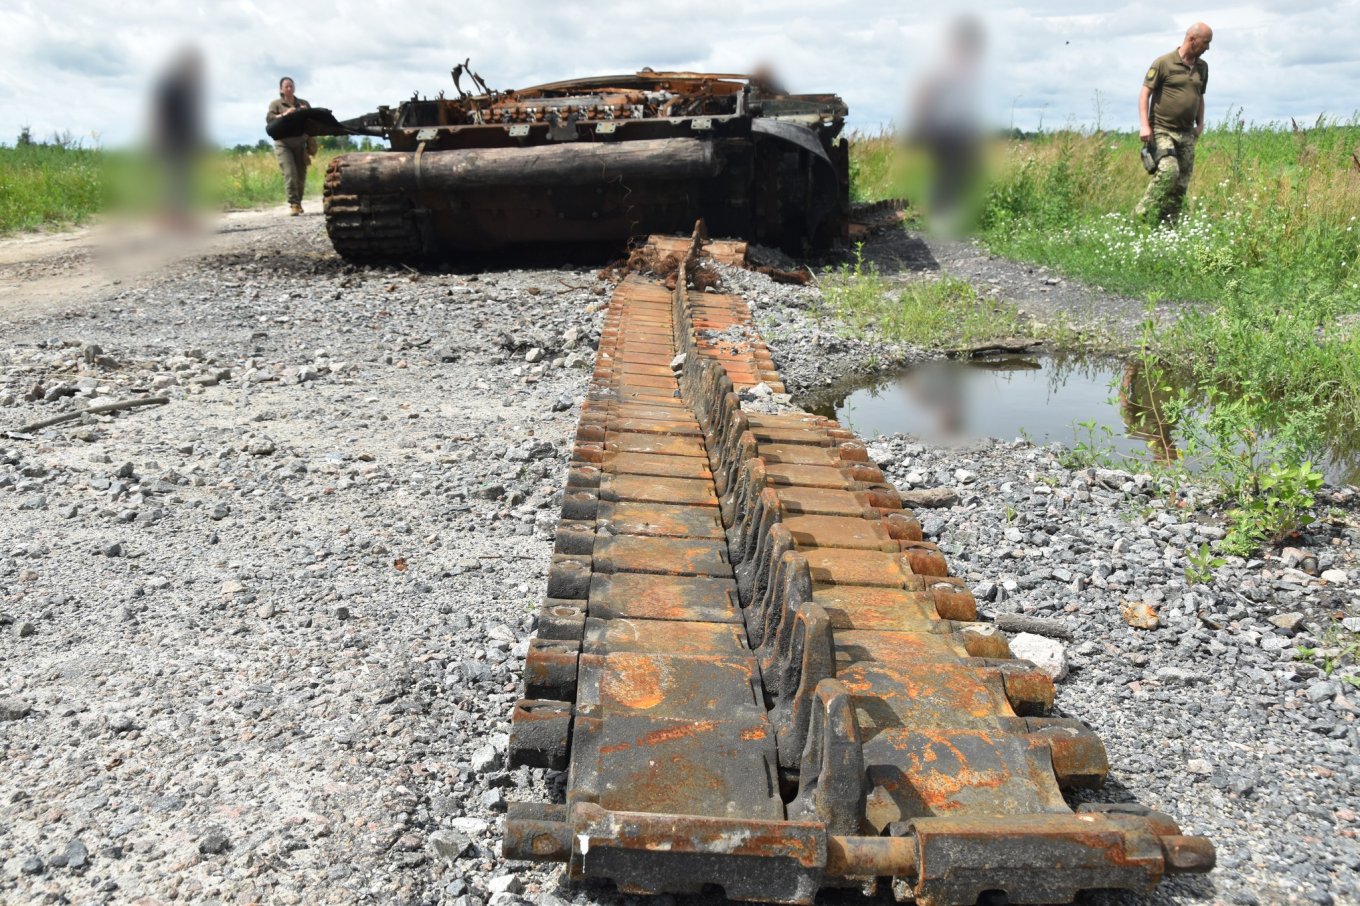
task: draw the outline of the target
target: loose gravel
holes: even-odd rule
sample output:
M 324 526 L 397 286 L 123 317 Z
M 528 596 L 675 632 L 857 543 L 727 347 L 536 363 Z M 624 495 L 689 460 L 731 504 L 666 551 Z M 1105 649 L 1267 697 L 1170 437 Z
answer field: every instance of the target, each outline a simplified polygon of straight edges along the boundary
M 509 863 L 499 856 L 499 822 L 508 801 L 560 794 L 563 776 L 504 766 L 510 712 L 546 571 L 565 467 L 608 288 L 588 269 L 439 273 L 345 267 L 331 252 L 313 217 L 274 222 L 250 251 L 200 257 L 116 287 L 101 304 L 6 325 L 0 356 L 0 427 L 13 427 L 103 401 L 165 394 L 170 404 L 84 419 L 0 444 L 0 902 L 45 902 L 635 904 L 604 887 L 568 888 L 558 868 Z M 990 440 L 942 450 L 899 435 L 872 443 L 870 452 L 901 489 L 918 492 L 922 523 L 990 615 L 1014 612 L 1051 621 L 1072 636 L 1031 641 L 1068 672 L 1058 685 L 1060 713 L 1089 721 L 1108 747 L 1112 777 L 1098 799 L 1141 801 L 1216 842 L 1221 866 L 1210 877 L 1171 881 L 1149 896 L 1091 896 L 1098 903 L 1360 903 L 1360 739 L 1350 630 L 1360 629 L 1357 497 L 1351 488 L 1327 488 L 1329 515 L 1291 548 L 1196 575 L 1185 551 L 1222 538 L 1222 524 L 1147 475 L 1063 468 L 1057 449 Z M 725 274 L 752 303 L 790 389 L 801 392 L 897 355 L 909 362 L 920 352 L 847 344 L 815 316 L 815 289 L 779 285 L 756 273 Z

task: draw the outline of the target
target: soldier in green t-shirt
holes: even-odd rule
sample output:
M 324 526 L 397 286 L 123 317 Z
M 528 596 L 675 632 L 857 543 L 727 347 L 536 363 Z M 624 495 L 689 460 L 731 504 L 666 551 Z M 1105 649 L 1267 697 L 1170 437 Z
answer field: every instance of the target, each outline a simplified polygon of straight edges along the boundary
M 306 170 L 312 151 L 309 137 L 304 134 L 290 138 L 275 140 L 275 154 L 284 178 L 286 194 L 292 216 L 302 214 L 301 200 L 305 186 Z M 266 124 L 299 108 L 308 108 L 311 104 L 295 95 L 294 79 L 285 76 L 279 82 L 280 96 L 269 103 L 266 116 Z
M 1143 142 L 1153 144 L 1157 165 L 1147 189 L 1136 210 L 1138 216 L 1155 217 L 1157 222 L 1179 215 L 1193 169 L 1196 140 L 1204 128 L 1204 95 L 1208 79 L 1208 66 L 1201 58 L 1212 42 L 1212 30 L 1204 22 L 1197 22 L 1188 29 L 1178 49 L 1155 59 L 1146 73 L 1139 98 L 1140 137 Z

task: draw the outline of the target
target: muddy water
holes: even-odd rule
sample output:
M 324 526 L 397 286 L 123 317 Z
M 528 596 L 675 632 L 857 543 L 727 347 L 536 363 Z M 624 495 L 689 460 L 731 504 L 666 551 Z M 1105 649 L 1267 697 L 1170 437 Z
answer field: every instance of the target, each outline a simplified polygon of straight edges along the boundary
M 1146 460 L 1178 455 L 1160 414 L 1161 400 L 1152 400 L 1132 364 L 1109 358 L 1018 354 L 978 360 L 931 362 L 866 385 L 835 389 L 804 404 L 813 411 L 833 417 L 867 438 L 901 431 L 935 443 L 964 438 L 993 437 L 1007 439 L 1026 437 L 1036 443 L 1085 444 Z M 1360 483 L 1360 445 L 1355 438 L 1335 438 L 1328 460 L 1322 467 L 1331 482 Z

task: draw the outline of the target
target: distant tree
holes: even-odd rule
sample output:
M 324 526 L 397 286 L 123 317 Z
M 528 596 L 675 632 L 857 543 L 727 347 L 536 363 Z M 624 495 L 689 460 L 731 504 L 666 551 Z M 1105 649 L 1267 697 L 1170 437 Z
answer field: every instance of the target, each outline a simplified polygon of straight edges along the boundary
M 272 150 L 273 145 L 268 139 L 260 139 L 255 146 L 255 150 L 267 152 Z
M 324 136 L 318 137 L 318 147 L 323 150 L 341 152 L 354 151 L 359 149 L 351 136 Z
M 34 144 L 29 126 L 23 126 L 16 140 L 16 147 L 23 147 L 30 146 Z

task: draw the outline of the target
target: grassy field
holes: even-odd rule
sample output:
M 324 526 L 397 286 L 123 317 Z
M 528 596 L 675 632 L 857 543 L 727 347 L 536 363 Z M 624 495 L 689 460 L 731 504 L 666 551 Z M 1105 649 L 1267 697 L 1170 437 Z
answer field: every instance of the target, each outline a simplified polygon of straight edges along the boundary
M 26 145 L 10 148 L 0 148 L 0 233 L 29 230 L 51 225 L 79 223 L 109 206 L 111 193 L 108 155 L 101 152 L 42 145 Z
M 1350 424 L 1360 422 L 1360 198 L 1360 120 L 1320 123 L 1305 129 L 1248 126 L 1238 121 L 1208 130 L 1200 140 L 1186 213 L 1177 225 L 1149 226 L 1131 214 L 1148 181 L 1138 160 L 1137 136 L 1059 132 L 1022 140 L 994 142 L 989 149 L 990 177 L 979 206 L 978 231 L 984 243 L 1000 254 L 1047 265 L 1105 288 L 1148 300 L 1186 303 L 1176 324 L 1151 331 L 1146 339 L 1167 362 L 1225 386 L 1293 404 L 1319 405 Z M 863 136 L 851 145 L 856 196 L 866 199 L 920 196 L 925 177 L 924 163 L 886 136 Z
M 1180 404 L 1171 407 L 1182 446 L 1220 480 L 1235 506 L 1231 548 L 1243 553 L 1263 541 L 1276 541 L 1306 507 L 1317 478 L 1311 466 L 1331 438 L 1360 429 L 1360 117 L 1346 121 L 1257 126 L 1233 118 L 1201 136 L 1186 211 L 1177 224 L 1148 225 L 1132 213 L 1147 184 L 1136 135 L 1066 131 L 989 143 L 988 174 L 977 203 L 976 235 L 998 254 L 1045 265 L 1107 289 L 1171 306 L 1171 322 L 1146 322 L 1137 354 L 1150 383 L 1176 373 Z M 853 191 L 860 201 L 901 196 L 921 201 L 928 176 L 925 160 L 887 135 L 859 136 L 851 144 Z M 916 299 L 876 293 L 872 317 L 863 299 L 875 295 L 844 266 L 826 280 L 832 307 L 853 330 L 872 318 L 891 334 L 901 334 L 895 313 L 912 309 Z M 1004 312 L 996 331 L 1015 332 Z M 986 311 L 974 304 L 973 321 Z
M 157 171 L 145 158 L 130 152 L 99 151 L 52 144 L 35 144 L 0 148 L 0 235 L 20 231 L 80 224 L 111 209 L 153 210 L 160 196 Z M 219 152 L 203 157 L 197 171 L 197 194 L 200 205 L 220 211 L 284 203 L 283 180 L 272 151 L 253 150 L 246 152 Z M 322 150 L 308 169 L 306 195 L 319 197 L 323 172 L 337 152 Z

